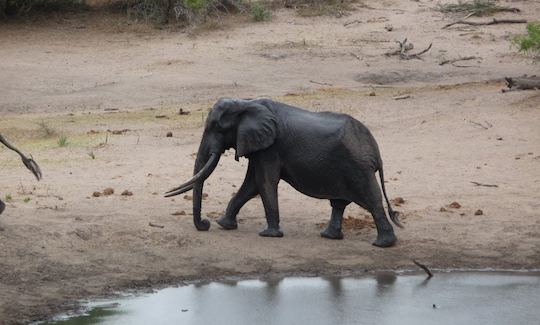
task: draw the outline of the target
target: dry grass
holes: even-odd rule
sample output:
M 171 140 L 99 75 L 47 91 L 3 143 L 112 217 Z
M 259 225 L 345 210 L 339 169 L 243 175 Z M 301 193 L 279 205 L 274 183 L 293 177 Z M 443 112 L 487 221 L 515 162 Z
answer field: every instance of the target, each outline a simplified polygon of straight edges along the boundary
M 465 2 L 460 0 L 458 3 L 450 4 L 439 4 L 437 9 L 441 12 L 446 13 L 455 13 L 472 14 L 472 16 L 485 16 L 492 15 L 498 12 L 518 12 L 520 9 L 503 6 L 499 6 L 496 1 L 490 0 L 477 0 L 469 1 Z

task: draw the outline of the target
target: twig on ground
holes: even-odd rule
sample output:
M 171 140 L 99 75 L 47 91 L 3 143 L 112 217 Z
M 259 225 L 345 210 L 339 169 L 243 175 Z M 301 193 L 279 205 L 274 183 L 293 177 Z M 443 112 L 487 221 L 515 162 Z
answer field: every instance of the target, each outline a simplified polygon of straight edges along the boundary
M 314 83 L 315 84 L 329 86 L 333 86 L 333 84 L 324 82 L 318 82 L 313 80 L 309 80 L 310 83 Z
M 350 55 L 356 58 L 357 60 L 362 61 L 362 58 L 358 55 L 354 53 L 351 52 Z
M 471 181 L 471 183 L 477 186 L 490 187 L 494 187 L 494 188 L 498 187 L 498 185 L 492 184 L 485 184 L 473 181 Z
M 447 59 L 440 62 L 439 65 L 441 65 L 441 66 L 449 63 L 452 64 L 456 62 L 468 60 L 480 59 L 479 57 L 473 56 L 465 56 L 467 57 L 463 57 L 454 59 Z
M 426 265 L 420 263 L 413 259 L 412 262 L 416 265 L 422 269 L 427 273 L 428 277 L 429 278 L 433 277 L 433 275 L 431 271 L 430 271 Z
M 481 123 L 476 122 L 471 120 L 469 120 L 469 122 L 475 125 L 487 130 L 488 129 L 494 126 L 490 123 L 491 122 L 485 121 L 485 125 L 484 125 Z
M 149 226 L 159 228 L 164 228 L 165 226 L 157 224 L 150 222 L 149 221 Z
M 402 95 L 393 97 L 394 100 L 400 100 L 407 99 L 411 97 L 409 94 L 405 94 L 407 95 Z
M 360 20 L 354 20 L 349 22 L 348 22 L 343 25 L 344 26 L 346 27 L 354 24 L 361 23 L 363 22 Z
M 387 56 L 399 55 L 401 60 L 405 60 L 418 59 L 422 60 L 423 59 L 419 56 L 427 52 L 431 49 L 432 45 L 432 43 L 430 43 L 428 47 L 421 51 L 417 53 L 408 53 L 408 51 L 412 50 L 414 47 L 413 43 L 407 43 L 407 38 L 405 38 L 403 42 L 397 41 L 395 42 L 399 44 L 400 49 L 390 52 L 386 53 Z
M 523 23 L 527 23 L 527 20 L 523 19 L 499 19 L 493 18 L 492 20 L 483 22 L 478 22 L 468 21 L 464 20 L 465 18 L 464 19 L 458 20 L 442 27 L 442 29 L 445 29 L 454 25 L 459 24 L 469 25 L 476 26 L 488 25 L 501 24 L 506 24 Z

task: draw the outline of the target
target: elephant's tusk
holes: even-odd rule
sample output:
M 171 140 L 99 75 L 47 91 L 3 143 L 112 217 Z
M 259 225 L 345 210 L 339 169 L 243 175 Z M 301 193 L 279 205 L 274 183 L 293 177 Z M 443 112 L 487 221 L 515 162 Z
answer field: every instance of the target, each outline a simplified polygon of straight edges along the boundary
M 209 159 L 203 168 L 187 182 L 177 187 L 170 190 L 165 193 L 165 197 L 175 196 L 183 193 L 192 189 L 194 183 L 201 180 L 203 181 L 208 178 L 217 165 L 219 159 L 219 155 L 212 153 Z

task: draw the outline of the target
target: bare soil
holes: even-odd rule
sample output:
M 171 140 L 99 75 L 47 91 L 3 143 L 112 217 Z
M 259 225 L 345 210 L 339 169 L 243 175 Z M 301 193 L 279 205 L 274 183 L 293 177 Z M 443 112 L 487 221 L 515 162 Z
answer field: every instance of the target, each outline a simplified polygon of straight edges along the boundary
M 540 269 L 540 91 L 501 93 L 504 77 L 537 72 L 539 66 L 510 46 L 513 35 L 524 32 L 524 25 L 456 26 L 442 31 L 441 27 L 457 18 L 434 11 L 435 1 L 367 1 L 345 17 L 302 18 L 287 10 L 277 11 L 272 22 L 256 24 L 227 21 L 218 30 L 157 30 L 139 26 L 115 25 L 113 18 L 59 16 L 47 22 L 8 23 L 0 26 L 0 131 L 39 161 L 45 178 L 37 183 L 12 152 L 0 150 L 0 173 L 2 198 L 11 197 L 0 219 L 0 324 L 27 323 L 73 307 L 77 299 L 111 294 L 117 290 L 161 286 L 185 280 L 230 276 L 261 276 L 271 273 L 305 273 L 314 274 L 359 273 L 368 270 L 413 268 L 413 258 L 434 268 Z M 397 200 L 406 229 L 396 229 L 399 240 L 395 247 L 383 250 L 370 245 L 377 235 L 365 210 L 351 205 L 347 210 L 346 238 L 338 242 L 319 237 L 320 226 L 330 218 L 329 202 L 306 197 L 282 182 L 279 195 L 284 239 L 262 238 L 256 234 L 266 224 L 260 199 L 254 199 L 241 211 L 238 231 L 222 231 L 214 222 L 209 232 L 197 232 L 192 224 L 190 196 L 165 199 L 160 194 L 190 177 L 206 111 L 219 96 L 240 97 L 269 97 L 317 111 L 327 110 L 348 113 L 365 123 L 374 133 L 382 152 L 389 195 Z M 204 214 L 214 221 L 242 182 L 248 161 L 235 162 L 233 153 L 228 151 L 205 186 Z M 415 45 L 415 52 L 433 42 L 433 48 L 419 59 L 406 61 L 383 55 L 397 48 L 395 41 L 406 38 Z M 496 18 L 540 18 L 540 7 L 535 1 L 510 1 L 523 12 L 498 14 Z M 439 66 L 440 60 L 475 55 L 480 59 Z M 61 148 L 57 142 L 62 135 L 69 143 Z M 409 94 L 407 99 L 397 100 L 393 97 Z

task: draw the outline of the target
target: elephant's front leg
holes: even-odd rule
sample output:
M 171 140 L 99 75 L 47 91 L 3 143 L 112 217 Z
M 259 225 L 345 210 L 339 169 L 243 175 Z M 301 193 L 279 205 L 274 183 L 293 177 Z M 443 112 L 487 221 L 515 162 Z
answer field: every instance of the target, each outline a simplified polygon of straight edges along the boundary
M 224 229 L 228 230 L 237 229 L 237 215 L 242 207 L 251 199 L 258 194 L 257 186 L 255 179 L 253 164 L 249 163 L 247 172 L 243 183 L 237 192 L 231 200 L 228 205 L 224 216 L 217 220 L 217 223 Z
M 0 213 L 1 215 L 4 210 L 5 208 L 5 205 L 3 201 L 1 199 L 0 202 Z
M 267 237 L 283 237 L 283 232 L 280 230 L 279 223 L 280 222 L 277 191 L 280 178 L 280 163 L 278 154 L 271 149 L 262 151 L 256 153 L 250 158 L 250 162 L 253 162 L 256 184 L 262 200 L 268 225 L 266 229 L 259 233 L 260 236 Z

